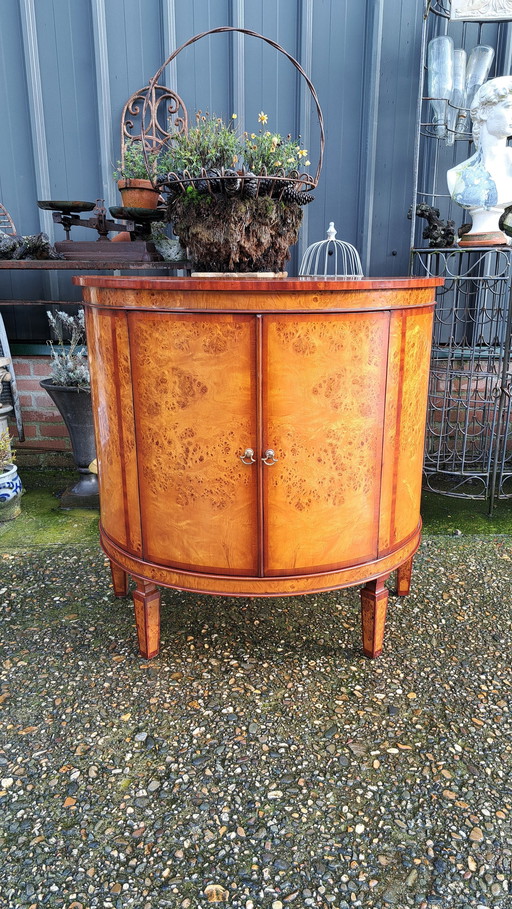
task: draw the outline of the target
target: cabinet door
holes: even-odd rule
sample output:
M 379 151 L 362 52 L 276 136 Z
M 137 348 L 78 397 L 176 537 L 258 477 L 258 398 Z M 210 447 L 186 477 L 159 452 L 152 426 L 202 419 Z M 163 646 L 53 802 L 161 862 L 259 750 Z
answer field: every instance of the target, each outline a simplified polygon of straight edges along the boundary
M 258 529 L 257 463 L 243 464 L 240 457 L 247 448 L 256 448 L 255 318 L 249 315 L 176 313 L 129 313 L 130 346 L 135 398 L 136 443 L 139 473 L 143 549 L 144 557 L 149 561 L 184 569 L 224 574 L 254 575 L 258 565 Z
M 263 467 L 264 565 L 266 575 L 281 575 L 325 571 L 351 564 L 362 563 L 377 556 L 378 524 L 389 323 L 389 314 L 385 312 L 359 314 L 265 315 L 263 321 L 263 449 L 272 448 L 278 461 Z

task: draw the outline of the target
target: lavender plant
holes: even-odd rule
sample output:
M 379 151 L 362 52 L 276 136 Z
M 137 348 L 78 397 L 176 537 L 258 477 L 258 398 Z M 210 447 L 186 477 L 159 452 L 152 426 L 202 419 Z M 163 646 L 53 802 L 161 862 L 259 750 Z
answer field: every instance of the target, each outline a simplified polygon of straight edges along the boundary
M 79 387 L 85 390 L 90 390 L 90 375 L 87 357 L 84 312 L 82 308 L 77 315 L 71 316 L 62 311 L 51 312 L 47 311 L 48 320 L 57 340 L 57 346 L 50 340 L 51 356 L 50 377 L 54 385 Z

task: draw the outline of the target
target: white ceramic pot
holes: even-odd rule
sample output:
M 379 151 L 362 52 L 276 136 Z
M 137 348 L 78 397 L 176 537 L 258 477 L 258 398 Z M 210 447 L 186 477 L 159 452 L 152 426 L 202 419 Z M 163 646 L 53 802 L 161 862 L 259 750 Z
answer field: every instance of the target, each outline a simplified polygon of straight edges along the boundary
M 15 465 L 10 465 L 7 469 L 0 473 L 0 522 L 12 520 L 20 514 L 21 508 L 20 503 L 22 492 L 22 484 Z
M 0 474 L 0 503 L 9 501 L 12 499 L 22 491 L 22 485 L 15 465 L 11 465 Z

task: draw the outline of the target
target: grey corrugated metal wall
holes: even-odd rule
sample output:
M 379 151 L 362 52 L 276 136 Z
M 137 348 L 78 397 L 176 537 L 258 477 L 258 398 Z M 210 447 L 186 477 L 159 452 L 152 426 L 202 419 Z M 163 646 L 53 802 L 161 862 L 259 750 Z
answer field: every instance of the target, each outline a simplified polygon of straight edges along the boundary
M 0 50 L 2 85 L 0 96 L 0 200 L 10 211 L 20 232 L 31 233 L 43 230 L 53 236 L 52 218 L 37 208 L 36 199 L 104 199 L 107 205 L 119 202 L 112 172 L 119 153 L 119 126 L 122 107 L 129 95 L 147 82 L 171 51 L 193 35 L 222 24 L 247 28 L 274 39 L 301 63 L 315 86 L 324 115 L 326 135 L 324 166 L 314 202 L 305 211 L 305 221 L 289 272 L 296 273 L 298 258 L 307 244 L 323 238 L 329 221 L 334 220 L 340 237 L 358 245 L 368 275 L 407 274 L 409 245 L 407 213 L 411 197 L 414 126 L 423 0 L 11 0 L 0 4 Z M 229 117 L 235 111 L 240 127 L 256 131 L 259 110 L 267 112 L 269 129 L 302 136 L 314 166 L 318 153 L 318 121 L 307 87 L 288 60 L 263 42 L 240 35 L 216 35 L 203 39 L 181 53 L 164 81 L 180 92 L 191 115 L 198 108 Z M 0 294 L 3 299 L 28 298 L 73 299 L 68 279 L 58 276 L 11 275 L 2 272 Z M 4 317 L 12 336 L 28 339 L 41 336 L 43 313 L 33 310 L 29 327 L 23 308 L 8 310 Z

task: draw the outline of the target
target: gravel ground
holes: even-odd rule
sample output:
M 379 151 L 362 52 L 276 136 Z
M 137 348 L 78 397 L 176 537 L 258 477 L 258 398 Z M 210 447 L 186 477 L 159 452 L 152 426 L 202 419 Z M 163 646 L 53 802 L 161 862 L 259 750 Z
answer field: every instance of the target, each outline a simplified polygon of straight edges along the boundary
M 194 909 L 222 899 L 241 909 L 282 909 L 286 907 L 466 909 L 512 907 L 512 728 L 510 708 L 512 628 L 512 548 L 509 536 L 489 538 L 430 537 L 417 554 L 412 593 L 403 600 L 391 597 L 384 656 L 373 662 L 361 656 L 358 590 L 275 600 L 225 600 L 170 591 L 162 593 L 162 654 L 150 663 L 138 657 L 131 601 L 114 599 L 105 562 L 95 545 L 0 551 L 0 602 L 2 606 L 0 725 L 0 907 Z

